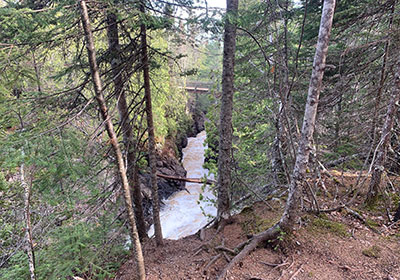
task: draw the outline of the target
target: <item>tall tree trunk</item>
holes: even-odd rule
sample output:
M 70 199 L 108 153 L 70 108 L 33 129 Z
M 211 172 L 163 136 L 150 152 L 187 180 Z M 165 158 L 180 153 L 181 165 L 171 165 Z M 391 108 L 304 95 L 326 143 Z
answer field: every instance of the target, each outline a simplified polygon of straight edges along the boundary
M 121 48 L 119 41 L 117 19 L 116 15 L 113 13 L 107 13 L 107 33 L 110 56 L 110 63 L 112 68 L 112 72 L 115 92 L 115 96 L 117 99 L 117 103 L 123 140 L 127 156 L 127 175 L 129 184 L 133 189 L 134 208 L 137 222 L 137 226 L 139 235 L 142 240 L 147 237 L 146 228 L 143 211 L 141 190 L 137 172 L 138 172 L 138 168 L 136 166 L 136 156 L 135 152 L 136 144 L 134 140 L 133 130 L 129 113 L 124 86 L 123 71 L 122 71 L 120 54 Z
M 377 141 L 377 125 L 379 117 L 379 109 L 382 97 L 382 94 L 384 87 L 386 79 L 386 68 L 389 51 L 391 40 L 387 40 L 385 44 L 384 53 L 380 77 L 379 87 L 377 91 L 375 102 L 373 118 L 372 125 L 371 133 L 372 137 L 372 146 L 375 146 Z M 395 7 L 397 0 L 395 0 L 392 4 L 390 17 L 389 18 L 389 23 L 388 30 L 392 30 L 393 20 L 393 16 L 395 9 Z
M 224 39 L 223 60 L 222 87 L 220 122 L 219 134 L 220 138 L 219 143 L 218 170 L 218 198 L 217 221 L 219 224 L 223 226 L 225 222 L 230 216 L 230 199 L 231 177 L 231 164 L 232 142 L 232 136 L 233 132 L 232 127 L 232 117 L 234 86 L 234 66 L 236 43 L 236 17 L 238 9 L 238 0 L 227 0 L 227 17 L 225 25 Z
M 384 171 L 384 166 L 386 161 L 387 153 L 388 148 L 390 144 L 391 134 L 393 127 L 394 122 L 398 108 L 398 103 L 400 99 L 400 56 L 397 62 L 392 95 L 387 111 L 386 118 L 382 131 L 380 142 L 378 143 L 376 159 L 373 166 L 373 171 L 371 180 L 369 185 L 369 189 L 365 203 L 368 205 L 372 205 L 375 204 L 379 193 L 379 189 L 381 182 L 381 178 Z
M 334 146 L 336 150 L 337 150 L 341 143 L 340 134 L 340 130 L 342 115 L 342 93 L 340 93 L 339 99 L 337 105 L 336 113 L 335 128 L 335 141 Z
M 289 95 L 290 88 L 289 75 L 289 65 L 288 42 L 288 18 L 287 14 L 289 11 L 289 1 L 285 1 L 282 5 L 282 7 L 279 12 L 283 22 L 283 46 L 279 52 L 278 60 L 282 66 L 280 76 L 284 76 L 280 80 L 279 90 L 277 93 L 277 97 L 279 105 L 276 122 L 275 120 L 276 133 L 273 144 L 271 157 L 272 165 L 272 171 L 274 175 L 275 184 L 285 183 L 282 179 L 284 174 L 288 174 L 286 167 L 284 148 L 286 145 L 289 153 L 294 161 L 294 145 L 289 145 L 288 138 L 293 141 L 290 131 L 290 122 L 288 117 L 291 106 L 290 105 L 291 98 Z M 287 176 L 287 180 L 290 182 L 289 176 Z M 279 42 L 277 39 L 277 43 L 279 46 Z
M 32 233 L 30 210 L 31 189 L 31 185 L 26 183 L 25 178 L 24 167 L 24 163 L 22 163 L 20 169 L 20 178 L 21 184 L 24 190 L 25 197 L 24 198 L 24 212 L 26 227 L 26 233 L 27 251 L 29 267 L 30 275 L 30 280 L 36 280 L 35 269 L 35 262 L 34 247 Z
M 301 135 L 291 182 L 288 199 L 285 210 L 280 222 L 280 227 L 286 231 L 290 231 L 294 225 L 295 221 L 299 216 L 299 203 L 303 182 L 305 178 L 306 170 L 309 160 L 309 155 L 312 148 L 312 141 L 315 125 L 320 92 L 321 92 L 323 75 L 324 75 L 325 65 L 333 19 L 335 4 L 336 0 L 325 0 L 323 6 L 318 39 L 313 65 L 312 75 L 310 81 L 304 117 Z
M 138 277 L 142 280 L 145 280 L 145 272 L 144 261 L 142 253 L 141 245 L 136 225 L 135 215 L 133 210 L 129 184 L 128 181 L 121 151 L 119 146 L 117 137 L 111 120 L 111 116 L 109 116 L 103 93 L 103 90 L 97 63 L 93 37 L 92 33 L 86 4 L 84 0 L 80 0 L 81 15 L 83 28 L 84 30 L 89 61 L 96 99 L 109 137 L 112 148 L 116 156 L 118 170 L 121 180 L 123 186 L 125 202 L 128 215 L 128 219 L 131 230 L 131 236 L 134 246 L 134 256 L 136 261 Z
M 325 0 L 323 6 L 318 39 L 314 60 L 312 73 L 310 81 L 301 135 L 291 182 L 289 189 L 289 195 L 284 212 L 279 222 L 267 230 L 259 234 L 255 235 L 245 248 L 233 259 L 220 275 L 218 279 L 224 279 L 227 271 L 263 242 L 274 239 L 280 234 L 282 230 L 285 232 L 291 232 L 296 222 L 300 215 L 300 198 L 302 187 L 306 172 L 306 168 L 308 164 L 315 124 L 320 92 L 321 91 L 326 59 L 328 48 L 336 0 Z
M 144 84 L 145 96 L 146 110 L 147 122 L 149 159 L 150 171 L 150 177 L 152 189 L 153 220 L 154 224 L 155 236 L 157 245 L 163 245 L 163 239 L 160 218 L 159 212 L 160 212 L 157 181 L 156 168 L 155 142 L 154 125 L 153 120 L 152 103 L 150 83 L 149 62 L 147 48 L 147 40 L 146 27 L 145 23 L 141 23 L 141 43 L 142 61 Z M 140 10 L 143 16 L 145 13 L 144 3 L 140 3 Z

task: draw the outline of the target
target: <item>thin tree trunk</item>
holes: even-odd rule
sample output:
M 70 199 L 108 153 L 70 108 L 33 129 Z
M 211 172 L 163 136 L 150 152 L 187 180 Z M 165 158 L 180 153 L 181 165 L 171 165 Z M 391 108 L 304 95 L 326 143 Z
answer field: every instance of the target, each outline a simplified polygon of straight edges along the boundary
M 289 190 L 289 195 L 285 210 L 280 222 L 282 230 L 290 231 L 299 215 L 299 203 L 303 181 L 304 181 L 310 153 L 316 118 L 320 92 L 321 92 L 323 75 L 324 75 L 325 65 L 333 19 L 335 4 L 336 0 L 325 0 L 324 2 L 318 38 L 314 60 L 312 73 L 310 81 L 303 123 L 301 135 L 292 177 L 292 181 Z
M 302 184 L 305 178 L 306 168 L 308 164 L 315 124 L 320 92 L 321 91 L 326 59 L 328 48 L 336 0 L 325 0 L 323 6 L 322 14 L 317 45 L 309 87 L 307 100 L 303 122 L 302 131 L 291 182 L 289 189 L 289 194 L 284 212 L 279 222 L 267 230 L 254 236 L 246 246 L 229 264 L 220 275 L 218 279 L 224 279 L 227 272 L 232 267 L 258 246 L 260 243 L 277 238 L 281 234 L 282 230 L 287 233 L 292 231 L 295 224 L 300 215 L 300 197 L 302 188 Z
M 153 221 L 154 222 L 155 236 L 157 245 L 163 245 L 163 239 L 160 218 L 159 212 L 160 212 L 157 181 L 156 168 L 155 142 L 154 125 L 153 120 L 151 92 L 150 83 L 149 62 L 147 48 L 147 40 L 146 27 L 145 23 L 141 23 L 141 41 L 142 61 L 144 84 L 146 109 L 148 138 L 149 157 L 150 173 L 150 177 L 152 189 Z M 145 11 L 144 5 L 145 4 L 141 3 L 140 8 L 141 13 L 144 15 Z
M 38 92 L 42 92 L 41 86 L 40 75 L 39 69 L 37 64 L 35 55 L 35 51 L 33 48 L 32 52 L 32 56 L 34 67 L 36 77 L 37 87 Z
M 276 135 L 275 135 L 272 147 L 271 156 L 271 165 L 275 183 L 276 187 L 277 186 L 281 184 L 283 175 L 285 175 L 285 169 L 286 171 L 283 153 L 283 149 L 282 144 L 285 141 L 281 141 L 285 138 L 284 133 L 284 128 L 281 119 L 281 111 L 279 108 L 279 110 L 276 121 L 275 122 L 276 131 Z M 280 102 L 280 108 L 281 106 L 282 102 L 281 104 Z M 286 178 L 289 179 L 291 178 Z
M 131 236 L 134 246 L 134 256 L 136 261 L 138 277 L 142 280 L 145 280 L 145 269 L 141 246 L 137 229 L 135 217 L 132 205 L 131 194 L 121 151 L 119 147 L 118 140 L 111 120 L 111 116 L 108 115 L 108 110 L 104 98 L 102 85 L 96 59 L 96 56 L 93 37 L 90 25 L 88 13 L 86 4 L 84 0 L 80 0 L 81 15 L 83 28 L 84 30 L 89 61 L 96 99 L 98 103 L 102 118 L 104 120 L 106 129 L 113 149 L 116 156 L 118 170 L 121 180 L 123 186 L 125 202 L 128 215 L 128 219 L 131 229 Z
M 272 170 L 274 175 L 275 185 L 280 185 L 282 176 L 287 170 L 285 167 L 284 146 L 289 146 L 287 133 L 286 134 L 285 124 L 286 122 L 287 131 L 290 134 L 290 124 L 288 116 L 288 107 L 290 111 L 290 106 L 289 102 L 291 99 L 289 96 L 290 85 L 289 80 L 289 65 L 288 42 L 288 21 L 287 16 L 280 11 L 280 15 L 283 21 L 284 42 L 283 47 L 280 52 L 281 53 L 278 59 L 280 60 L 283 67 L 281 72 L 283 75 L 282 81 L 280 78 L 280 88 L 278 93 L 279 107 L 275 125 L 276 129 L 276 135 L 273 143 L 272 152 Z M 294 145 L 290 145 L 289 149 L 289 153 L 294 160 Z M 289 2 L 285 0 L 283 9 L 287 14 L 289 7 Z M 291 134 L 289 139 L 292 143 L 293 140 Z M 293 155 L 290 153 L 291 149 L 292 148 Z M 290 183 L 289 175 L 287 179 Z M 280 44 L 278 40 L 276 44 Z
M 337 150 L 341 143 L 340 136 L 340 130 L 342 111 L 342 93 L 340 93 L 339 99 L 338 101 L 336 114 L 335 127 L 335 141 L 334 145 L 336 150 Z
M 371 136 L 372 134 L 372 146 L 375 146 L 377 141 L 377 125 L 379 117 L 379 109 L 380 105 L 385 82 L 386 78 L 386 70 L 387 60 L 389 53 L 390 44 L 390 40 L 387 40 L 385 44 L 383 61 L 380 76 L 379 88 L 378 89 L 375 102 L 373 118 Z M 389 21 L 388 31 L 392 29 L 393 21 L 393 16 L 397 0 L 393 1 Z
M 24 212 L 26 227 L 26 232 L 27 252 L 29 265 L 30 277 L 31 280 L 35 280 L 36 279 L 35 272 L 35 259 L 33 239 L 32 235 L 32 231 L 30 211 L 31 188 L 31 185 L 26 183 L 25 179 L 24 168 L 24 163 L 22 163 L 20 169 L 20 178 L 21 184 L 24 190 L 25 197 L 24 198 Z
M 147 237 L 146 228 L 143 211 L 142 200 L 142 196 L 139 183 L 136 164 L 136 156 L 135 152 L 136 144 L 134 140 L 133 132 L 124 87 L 123 72 L 121 66 L 121 59 L 120 55 L 121 47 L 119 41 L 117 19 L 116 15 L 113 13 L 107 13 L 107 32 L 110 56 L 110 62 L 112 69 L 113 78 L 115 93 L 120 119 L 120 124 L 122 132 L 123 140 L 127 156 L 127 175 L 129 184 L 134 190 L 133 194 L 135 214 L 136 215 L 137 225 L 139 235 L 142 240 Z
M 217 221 L 221 227 L 221 224 L 223 226 L 226 220 L 230 218 L 230 199 L 231 177 L 231 164 L 232 142 L 232 133 L 233 135 L 232 122 L 233 99 L 234 91 L 234 64 L 236 44 L 236 29 L 235 16 L 238 10 L 238 0 L 227 0 L 227 8 L 226 12 L 228 16 L 225 25 L 224 41 L 223 60 L 222 87 L 220 122 L 219 134 L 220 138 L 219 143 L 218 170 L 218 198 Z
M 379 193 L 379 189 L 381 182 L 381 178 L 384 171 L 385 170 L 384 166 L 386 161 L 387 153 L 388 148 L 390 144 L 391 134 L 393 127 L 394 122 L 398 108 L 398 103 L 400 99 L 400 56 L 399 58 L 396 67 L 395 77 L 392 95 L 387 111 L 386 118 L 382 131 L 380 142 L 378 143 L 376 159 L 373 166 L 373 171 L 371 180 L 369 185 L 369 189 L 365 203 L 368 205 L 371 205 L 375 204 Z

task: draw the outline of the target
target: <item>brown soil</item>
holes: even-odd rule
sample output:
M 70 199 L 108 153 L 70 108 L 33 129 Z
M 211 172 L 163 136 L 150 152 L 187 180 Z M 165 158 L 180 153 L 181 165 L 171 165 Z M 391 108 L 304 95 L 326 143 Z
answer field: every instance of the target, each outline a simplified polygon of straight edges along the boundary
M 383 198 L 381 206 L 369 211 L 363 209 L 359 212 L 366 218 L 367 222 L 362 222 L 353 215 L 344 210 L 316 216 L 311 214 L 304 216 L 296 231 L 291 236 L 282 236 L 282 241 L 273 244 L 269 244 L 254 251 L 228 273 L 226 279 L 266 279 L 280 279 L 284 280 L 305 279 L 333 280 L 344 279 L 377 279 L 400 280 L 400 234 L 399 225 L 388 225 L 383 209 L 388 203 Z M 275 201 L 273 205 L 275 210 L 271 211 L 262 203 L 257 203 L 251 207 L 247 207 L 239 214 L 234 216 L 233 223 L 226 226 L 223 232 L 218 233 L 213 229 L 206 229 L 205 234 L 205 240 L 201 241 L 198 234 L 176 241 L 166 240 L 164 246 L 157 248 L 152 241 L 145 243 L 143 247 L 146 264 L 147 279 L 215 279 L 234 255 L 228 252 L 223 253 L 215 248 L 219 245 L 233 250 L 237 245 L 246 240 L 248 235 L 263 231 L 279 219 L 283 203 Z M 339 197 L 345 193 L 345 186 L 350 186 L 357 178 L 352 174 L 342 176 L 343 182 L 335 182 L 325 177 L 325 185 L 329 192 L 326 196 L 322 190 L 319 199 L 321 209 L 332 205 L 333 196 Z M 130 260 L 122 266 L 117 274 L 115 280 L 128 280 L 136 279 L 135 264 Z

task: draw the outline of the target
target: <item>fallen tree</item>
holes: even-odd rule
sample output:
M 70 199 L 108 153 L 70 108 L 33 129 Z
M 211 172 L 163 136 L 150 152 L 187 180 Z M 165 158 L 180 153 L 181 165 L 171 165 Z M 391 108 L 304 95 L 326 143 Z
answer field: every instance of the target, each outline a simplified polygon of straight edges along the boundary
M 313 68 L 309 86 L 307 99 L 300 140 L 292 176 L 292 180 L 289 189 L 289 193 L 284 212 L 279 222 L 267 230 L 256 235 L 247 241 L 240 244 L 236 249 L 238 250 L 243 249 L 228 264 L 220 275 L 218 279 L 224 279 L 228 271 L 252 251 L 260 244 L 268 241 L 277 239 L 281 234 L 291 232 L 297 220 L 300 216 L 300 200 L 302 185 L 305 179 L 306 172 L 306 168 L 308 164 L 316 118 L 320 92 L 322 87 L 322 80 L 324 73 L 326 59 L 336 0 L 325 0 L 323 4 L 323 8 L 320 25 L 317 45 L 313 64 Z
M 157 172 L 157 176 L 161 178 L 172 180 L 176 180 L 181 181 L 193 183 L 206 184 L 213 185 L 211 184 L 216 184 L 216 181 L 211 179 L 195 178 L 190 178 L 175 176 L 166 175 L 158 173 Z

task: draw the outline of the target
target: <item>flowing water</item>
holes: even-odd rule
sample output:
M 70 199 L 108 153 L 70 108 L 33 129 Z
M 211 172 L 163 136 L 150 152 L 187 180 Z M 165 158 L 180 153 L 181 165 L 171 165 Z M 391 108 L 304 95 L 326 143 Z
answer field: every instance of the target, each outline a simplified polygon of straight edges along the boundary
M 217 211 L 215 207 L 208 200 L 215 200 L 215 197 L 209 189 L 202 190 L 202 184 L 192 183 L 186 183 L 186 187 L 189 192 L 184 191 L 177 192 L 167 199 L 163 201 L 165 204 L 160 213 L 160 215 L 163 237 L 169 239 L 178 239 L 195 233 L 201 228 L 206 225 L 209 219 L 208 215 L 215 216 Z M 203 168 L 205 147 L 204 143 L 206 136 L 205 130 L 194 137 L 188 138 L 188 143 L 187 147 L 183 149 L 183 156 L 182 163 L 187 172 L 187 178 L 201 178 L 208 175 L 208 170 Z M 154 234 L 153 225 L 149 231 L 149 237 Z M 205 199 L 198 201 L 201 193 Z M 212 175 L 207 178 L 213 179 Z

